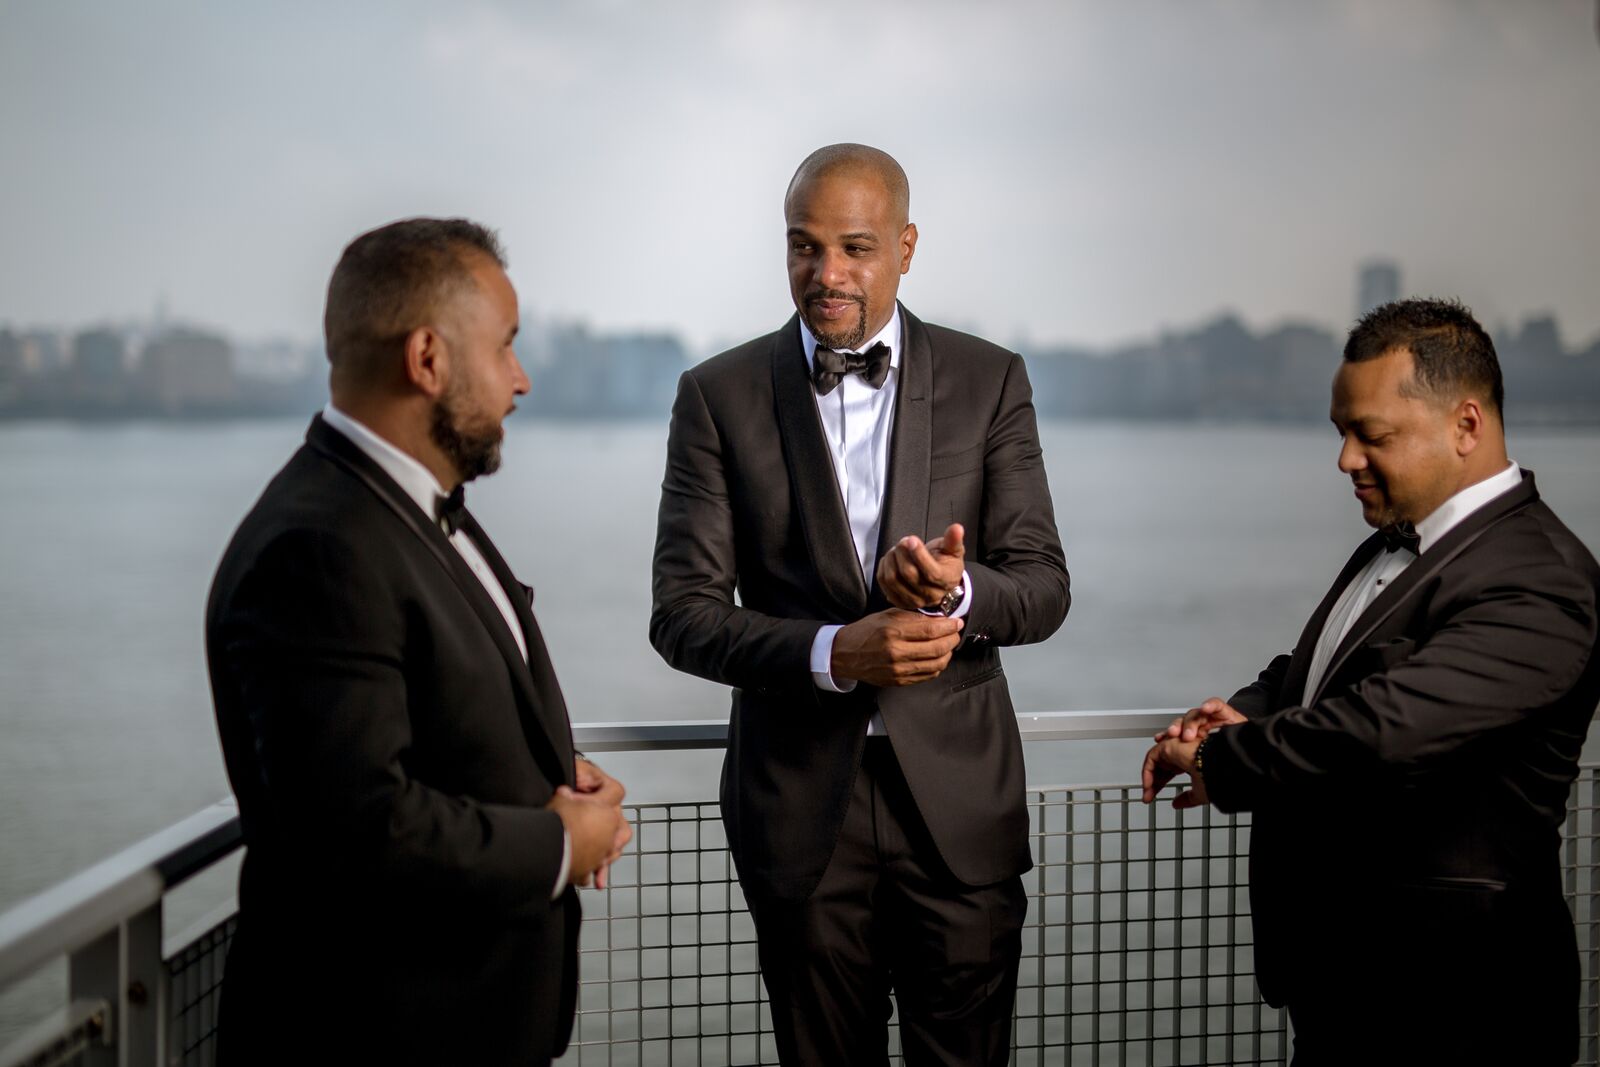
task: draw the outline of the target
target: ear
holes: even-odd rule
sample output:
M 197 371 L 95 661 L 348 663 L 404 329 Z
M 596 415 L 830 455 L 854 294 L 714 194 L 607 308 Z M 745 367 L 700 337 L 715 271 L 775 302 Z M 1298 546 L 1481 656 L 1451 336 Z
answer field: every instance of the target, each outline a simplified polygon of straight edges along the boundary
M 901 252 L 900 273 L 905 274 L 909 272 L 916 245 L 918 234 L 917 228 L 914 223 L 908 223 L 902 232 L 900 239 Z
M 1469 398 L 1462 401 L 1455 410 L 1453 430 L 1457 454 L 1463 458 L 1471 454 L 1478 446 L 1487 427 L 1487 420 L 1480 404 L 1476 399 Z
M 448 381 L 449 367 L 448 347 L 442 335 L 435 328 L 423 326 L 412 330 L 406 337 L 404 347 L 404 364 L 406 379 L 416 390 L 431 398 L 436 398 L 443 394 Z

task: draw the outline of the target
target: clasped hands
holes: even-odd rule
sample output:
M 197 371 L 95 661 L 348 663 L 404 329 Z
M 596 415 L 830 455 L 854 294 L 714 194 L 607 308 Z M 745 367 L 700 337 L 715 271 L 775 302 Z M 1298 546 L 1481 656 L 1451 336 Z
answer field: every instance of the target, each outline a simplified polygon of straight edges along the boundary
M 1189 774 L 1190 786 L 1179 792 L 1173 800 L 1173 807 L 1179 810 L 1203 806 L 1209 802 L 1203 777 L 1195 767 L 1195 755 L 1201 741 L 1215 728 L 1245 721 L 1244 716 L 1220 698 L 1211 698 L 1187 712 L 1154 737 L 1155 744 L 1146 755 L 1142 769 L 1142 802 L 1151 804 L 1160 790 L 1178 774 Z
M 935 605 L 960 582 L 964 569 L 964 530 L 960 524 L 951 524 L 942 536 L 926 543 L 914 535 L 900 539 L 881 560 L 876 571 L 877 584 L 893 607 L 845 626 L 835 635 L 830 666 L 834 679 L 859 681 L 880 687 L 913 685 L 936 677 L 946 668 L 960 640 L 963 619 L 923 615 L 918 609 Z
M 561 785 L 547 806 L 559 815 L 567 832 L 571 850 L 568 880 L 571 885 L 586 887 L 592 883 L 597 890 L 606 888 L 609 865 L 619 858 L 632 835 L 632 830 L 621 809 L 625 790 L 620 782 L 606 774 L 587 759 L 577 759 L 575 766 L 575 788 Z

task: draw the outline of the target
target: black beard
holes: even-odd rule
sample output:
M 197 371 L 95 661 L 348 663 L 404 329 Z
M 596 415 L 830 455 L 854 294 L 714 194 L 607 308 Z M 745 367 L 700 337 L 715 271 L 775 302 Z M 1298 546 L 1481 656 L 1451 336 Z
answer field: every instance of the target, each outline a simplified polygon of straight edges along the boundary
M 832 349 L 858 349 L 866 339 L 866 309 L 864 300 L 857 300 L 858 318 L 854 326 L 842 331 L 831 333 L 824 332 L 808 322 L 811 326 L 813 335 L 821 346 Z M 831 294 L 822 294 L 820 298 L 838 299 Z
M 487 423 L 479 427 L 469 426 L 465 419 L 457 418 L 456 410 L 463 391 L 448 389 L 433 408 L 429 436 L 454 466 L 464 483 L 481 476 L 494 473 L 500 465 L 503 430 L 497 423 Z

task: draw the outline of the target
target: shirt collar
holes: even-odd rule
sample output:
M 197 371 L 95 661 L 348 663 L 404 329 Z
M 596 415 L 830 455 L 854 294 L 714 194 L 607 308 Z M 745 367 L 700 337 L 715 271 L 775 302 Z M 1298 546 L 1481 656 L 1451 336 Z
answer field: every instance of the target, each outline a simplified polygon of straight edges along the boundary
M 330 402 L 323 408 L 322 417 L 327 425 L 343 434 L 384 470 L 430 519 L 435 516 L 437 500 L 447 495 L 433 474 L 420 461 L 396 447 L 363 424 L 338 409 Z
M 1419 552 L 1424 551 L 1472 514 L 1493 500 L 1521 484 L 1521 468 L 1512 460 L 1504 470 L 1464 489 L 1449 498 L 1424 519 L 1414 525 L 1420 540 Z
M 897 301 L 895 312 L 882 330 L 862 344 L 859 348 L 846 351 L 865 352 L 877 343 L 882 342 L 890 348 L 890 369 L 897 369 L 900 361 L 902 329 L 901 318 L 902 312 Z M 814 354 L 819 343 L 810 330 L 803 316 L 799 316 L 799 321 L 802 345 L 807 363 L 808 371 L 814 369 Z

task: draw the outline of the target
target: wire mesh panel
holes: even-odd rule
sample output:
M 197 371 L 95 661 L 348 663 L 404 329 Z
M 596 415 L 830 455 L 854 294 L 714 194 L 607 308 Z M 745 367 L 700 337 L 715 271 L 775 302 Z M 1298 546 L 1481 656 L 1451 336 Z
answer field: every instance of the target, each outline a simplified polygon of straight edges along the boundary
M 1143 806 L 1136 787 L 1036 789 L 1030 792 L 1036 866 L 1028 876 L 1030 907 L 1019 979 L 1013 1061 L 1019 1065 L 1250 1064 L 1283 1062 L 1287 1048 L 1284 1014 L 1261 1003 L 1255 988 L 1247 896 L 1248 821 L 1200 809 L 1178 813 L 1165 803 Z
M 561 1062 L 641 1067 L 648 1065 L 702 1065 L 776 1064 L 769 1012 L 760 980 L 753 924 L 734 876 L 717 804 L 633 807 L 629 812 L 636 832 L 628 854 L 611 869 L 608 891 L 584 895 L 585 916 L 580 945 L 582 983 L 572 1046 Z
M 228 918 L 203 934 L 166 961 L 169 985 L 168 1064 L 183 1067 L 211 1067 L 215 1060 L 215 1037 L 220 991 L 227 951 L 237 925 L 237 916 Z
M 1289 1053 L 1283 1013 L 1261 1004 L 1255 990 L 1247 894 L 1248 821 L 1203 809 L 1178 813 L 1165 804 L 1143 806 L 1134 787 L 1066 787 L 1029 790 L 1036 867 L 1024 879 L 1030 897 L 1014 1027 L 1013 1062 L 1020 1067 L 1283 1063 Z M 777 1063 L 751 922 L 733 872 L 716 804 L 708 804 L 632 806 L 636 834 L 630 853 L 612 869 L 610 890 L 584 895 L 579 1012 L 565 1064 L 633 1067 Z M 1564 885 L 1577 928 L 1580 957 L 1581 1065 L 1600 1064 L 1600 780 L 1586 767 L 1573 788 L 1562 848 Z M 229 919 L 170 959 L 169 1062 L 196 1067 L 213 1063 L 218 987 L 235 920 Z
M 1569 797 L 1562 853 L 1564 888 L 1575 922 L 1580 963 L 1579 1022 L 1580 1042 L 1578 1063 L 1585 1065 L 1600 1065 L 1600 872 L 1597 868 L 1597 845 L 1600 841 L 1600 780 L 1596 767 L 1583 767 Z
M 1253 983 L 1245 889 L 1248 824 L 1204 811 L 1184 813 L 1138 803 L 1137 788 L 1041 788 L 1029 792 L 1037 867 L 1023 878 L 1030 898 L 1014 1028 L 1016 1064 L 1281 1063 L 1286 1049 L 1283 1014 L 1260 1004 Z M 757 961 L 754 930 L 734 875 L 716 804 L 634 807 L 636 836 L 631 854 L 612 869 L 610 891 L 585 896 L 580 1003 L 573 1044 L 563 1062 L 628 1067 L 777 1063 Z M 891 1021 L 891 1052 L 899 1049 Z

